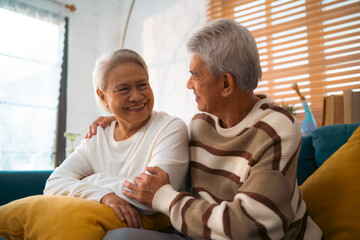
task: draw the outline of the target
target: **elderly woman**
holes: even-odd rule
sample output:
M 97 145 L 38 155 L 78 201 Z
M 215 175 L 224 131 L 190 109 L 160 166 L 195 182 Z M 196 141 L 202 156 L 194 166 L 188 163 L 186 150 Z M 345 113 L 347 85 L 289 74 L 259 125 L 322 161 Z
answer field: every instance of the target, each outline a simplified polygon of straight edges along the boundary
M 98 105 L 113 115 L 115 120 L 105 128 L 98 129 L 97 135 L 83 140 L 73 153 L 54 171 L 47 181 L 44 192 L 47 195 L 61 195 L 72 196 L 96 201 L 108 206 L 114 210 L 119 218 L 127 223 L 129 227 L 142 228 L 141 219 L 138 212 L 145 214 L 155 213 L 152 209 L 126 197 L 122 193 L 124 180 L 130 181 L 141 173 L 146 171 L 146 166 L 157 166 L 165 170 L 170 177 L 172 186 L 178 189 L 183 181 L 188 167 L 188 138 L 186 125 L 179 119 L 162 112 L 153 111 L 154 97 L 150 86 L 147 67 L 142 57 L 132 50 L 120 49 L 111 52 L 101 57 L 97 62 L 93 72 L 93 81 Z

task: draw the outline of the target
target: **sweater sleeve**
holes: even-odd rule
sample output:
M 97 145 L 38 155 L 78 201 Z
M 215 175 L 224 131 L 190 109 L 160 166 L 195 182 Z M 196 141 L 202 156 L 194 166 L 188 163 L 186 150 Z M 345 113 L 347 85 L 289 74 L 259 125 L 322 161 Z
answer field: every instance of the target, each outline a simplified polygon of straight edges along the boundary
M 154 146 L 154 149 L 152 153 L 151 160 L 147 166 L 157 166 L 168 173 L 170 178 L 170 182 L 174 189 L 178 190 L 183 182 L 185 177 L 188 170 L 189 160 L 189 152 L 188 137 L 187 128 L 184 122 L 179 119 L 175 119 L 160 133 Z
M 284 237 L 285 230 L 294 218 L 294 206 L 298 204 L 298 199 L 292 202 L 295 181 L 290 183 L 284 171 L 279 168 L 279 164 L 274 164 L 274 162 L 288 163 L 296 161 L 299 151 L 300 141 L 296 141 L 291 144 L 288 141 L 292 142 L 294 138 L 287 137 L 278 141 L 274 141 L 270 137 L 268 142 L 263 142 L 263 148 L 255 161 L 257 163 L 251 169 L 248 176 L 244 182 L 240 184 L 233 198 L 225 200 L 217 199 L 211 195 L 211 191 L 207 192 L 209 200 L 193 196 L 188 193 L 182 192 L 178 192 L 168 185 L 164 186 L 155 194 L 152 205 L 154 209 L 169 215 L 175 228 L 188 236 L 195 238 L 218 239 L 280 239 Z M 293 145 L 281 155 L 280 160 L 277 151 L 279 144 L 288 146 Z M 222 183 L 212 182 L 214 178 L 208 178 L 209 185 L 222 187 L 226 192 L 226 185 L 219 185 Z M 288 175 L 296 175 L 296 168 L 286 169 Z M 254 136 L 254 142 L 260 141 Z M 257 136 L 261 139 L 261 133 Z M 297 136 L 295 139 L 302 139 Z M 216 174 L 216 170 L 212 173 Z
M 187 128 L 183 121 L 176 119 L 171 122 L 158 134 L 153 142 L 152 153 L 148 166 L 158 166 L 169 174 L 171 184 L 175 189 L 179 189 L 185 177 L 188 167 L 188 139 Z M 132 183 L 133 179 L 126 178 L 119 176 L 112 176 L 106 173 L 99 173 L 88 177 L 86 180 L 100 186 L 107 187 L 120 197 L 126 200 L 144 214 L 151 214 L 157 212 L 150 208 L 134 200 L 129 198 L 121 193 L 124 189 L 123 185 L 125 180 Z
M 87 140 L 83 140 L 81 144 L 76 148 L 75 152 L 70 155 L 60 166 L 56 168 L 47 181 L 45 186 L 44 193 L 46 195 L 61 195 L 77 197 L 92 200 L 100 203 L 101 198 L 107 194 L 112 192 L 111 190 L 105 187 L 98 186 L 83 180 L 88 176 L 94 174 L 93 169 L 89 161 L 86 151 L 85 142 Z
M 249 239 L 249 236 L 256 236 L 256 238 L 267 237 L 268 233 L 271 233 L 270 239 L 281 239 L 284 235 L 283 225 L 287 223 L 293 216 L 293 212 L 289 210 L 290 206 L 290 194 L 285 194 L 272 199 L 263 192 L 278 192 L 278 188 L 288 189 L 289 187 L 287 183 L 279 172 L 259 172 L 249 177 L 249 182 L 252 182 L 251 187 L 240 187 L 238 192 L 232 201 L 223 201 L 219 203 L 196 199 L 188 193 L 175 191 L 170 185 L 163 186 L 156 194 L 153 201 L 153 209 L 168 215 L 174 227 L 183 233 L 193 238 L 218 239 Z M 283 215 L 282 210 L 287 210 L 288 215 Z M 263 184 L 262 186 L 257 184 Z

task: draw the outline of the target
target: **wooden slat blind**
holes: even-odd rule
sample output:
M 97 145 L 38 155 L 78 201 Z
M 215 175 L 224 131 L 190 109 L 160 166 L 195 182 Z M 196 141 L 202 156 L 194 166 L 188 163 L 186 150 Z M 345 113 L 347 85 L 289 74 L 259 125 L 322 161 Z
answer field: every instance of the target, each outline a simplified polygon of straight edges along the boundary
M 305 96 L 314 115 L 319 125 L 321 124 L 323 109 L 323 98 L 328 95 L 335 94 L 342 94 L 343 90 L 360 88 L 360 0 L 348 0 L 344 1 L 328 0 L 321 1 L 317 0 L 280 0 L 276 1 L 266 0 L 249 1 L 245 0 L 208 0 L 207 9 L 208 19 L 229 18 L 234 19 L 251 31 L 257 41 L 263 73 L 262 79 L 255 91 L 257 93 L 267 93 L 276 102 L 280 104 L 285 103 L 294 105 L 297 112 L 297 117 L 301 121 L 304 115 L 300 99 L 290 85 L 296 82 L 301 92 Z

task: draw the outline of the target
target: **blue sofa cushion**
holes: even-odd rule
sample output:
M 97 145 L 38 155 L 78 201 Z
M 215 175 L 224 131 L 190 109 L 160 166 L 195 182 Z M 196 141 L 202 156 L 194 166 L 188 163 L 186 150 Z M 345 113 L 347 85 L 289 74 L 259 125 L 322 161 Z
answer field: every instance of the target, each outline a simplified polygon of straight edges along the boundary
M 53 171 L 1 171 L 0 178 L 0 206 L 10 202 L 17 199 L 23 198 L 28 196 L 42 194 L 45 186 L 46 181 L 52 172 Z
M 317 167 L 320 167 L 325 161 L 327 159 L 335 152 L 344 144 L 346 143 L 348 139 L 360 124 L 360 122 L 356 123 L 348 124 L 330 125 L 321 127 L 313 131 L 311 135 L 312 135 L 313 146 L 315 149 L 315 162 Z
M 297 173 L 297 177 L 298 185 L 301 185 L 317 168 L 314 161 L 314 149 L 313 147 L 312 136 L 310 135 L 302 137 L 302 143 L 299 157 L 298 162 Z

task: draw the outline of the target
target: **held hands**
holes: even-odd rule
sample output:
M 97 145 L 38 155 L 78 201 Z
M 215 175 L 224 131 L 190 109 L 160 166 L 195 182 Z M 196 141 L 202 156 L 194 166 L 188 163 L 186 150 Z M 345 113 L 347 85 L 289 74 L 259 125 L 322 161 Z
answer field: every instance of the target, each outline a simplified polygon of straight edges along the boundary
M 158 167 L 147 167 L 146 170 L 151 174 L 142 173 L 139 177 L 135 177 L 133 181 L 135 184 L 125 181 L 124 186 L 134 192 L 124 190 L 122 193 L 126 196 L 139 202 L 149 207 L 152 207 L 152 203 L 155 193 L 163 186 L 170 183 L 169 176 L 165 171 Z
M 110 193 L 106 195 L 101 199 L 100 203 L 109 207 L 113 209 L 121 221 L 125 221 L 127 223 L 128 227 L 135 228 L 143 228 L 142 221 L 140 216 L 137 210 L 134 208 L 125 200 L 113 193 Z
M 84 137 L 85 139 L 89 138 L 89 139 L 94 135 L 96 135 L 97 131 L 97 126 L 100 126 L 104 128 L 109 125 L 111 124 L 111 122 L 115 120 L 115 118 L 114 116 L 110 116 L 106 117 L 100 116 L 89 126 L 89 129 L 85 137 Z

